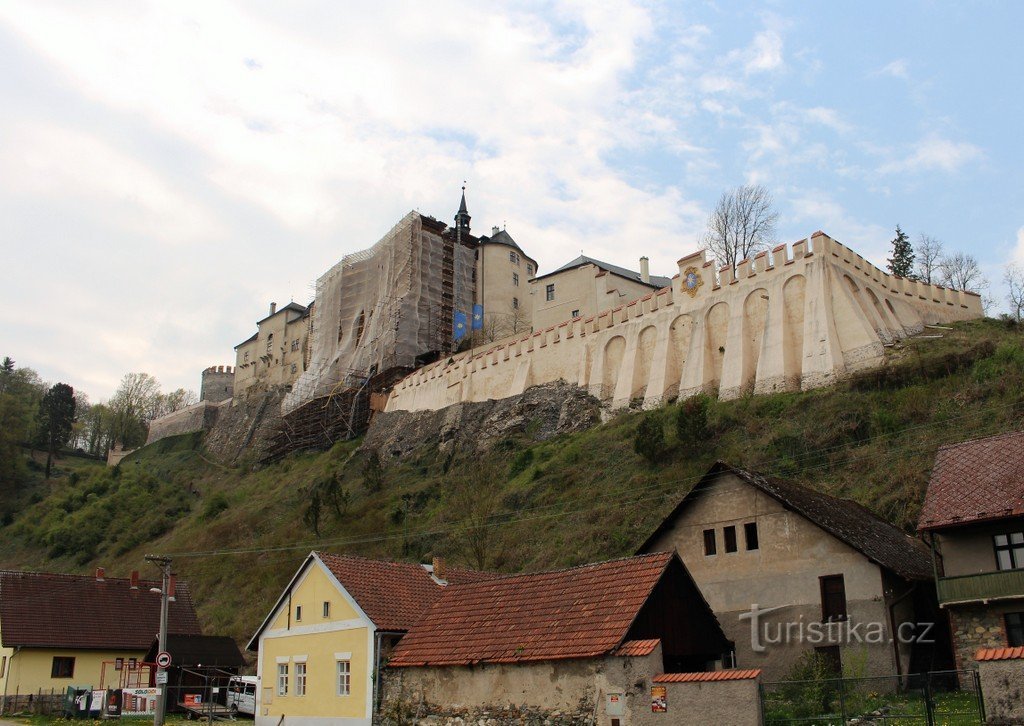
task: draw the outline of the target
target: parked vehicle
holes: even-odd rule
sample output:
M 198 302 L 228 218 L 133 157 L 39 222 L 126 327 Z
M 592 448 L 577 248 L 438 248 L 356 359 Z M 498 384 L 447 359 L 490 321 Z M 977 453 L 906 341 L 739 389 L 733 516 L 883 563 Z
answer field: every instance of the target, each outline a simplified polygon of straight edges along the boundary
M 256 708 L 257 676 L 232 676 L 229 682 L 226 701 L 226 705 L 231 712 L 255 716 Z

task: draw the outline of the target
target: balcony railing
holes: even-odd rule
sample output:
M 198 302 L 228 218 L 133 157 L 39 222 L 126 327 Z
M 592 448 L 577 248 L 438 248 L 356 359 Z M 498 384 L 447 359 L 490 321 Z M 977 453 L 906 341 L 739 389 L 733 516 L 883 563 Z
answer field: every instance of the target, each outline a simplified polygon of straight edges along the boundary
M 1016 598 L 1024 598 L 1024 569 L 940 578 L 938 582 L 938 595 L 940 604 L 947 604 L 963 602 L 974 602 Z

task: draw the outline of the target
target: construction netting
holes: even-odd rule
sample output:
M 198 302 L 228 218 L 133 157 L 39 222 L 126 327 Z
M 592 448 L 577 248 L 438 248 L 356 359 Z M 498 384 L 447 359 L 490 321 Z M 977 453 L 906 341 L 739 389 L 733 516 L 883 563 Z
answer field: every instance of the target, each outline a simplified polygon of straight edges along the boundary
M 308 367 L 285 397 L 281 410 L 285 415 L 314 399 L 363 386 L 368 379 L 393 368 L 415 368 L 427 354 L 449 352 L 452 347 L 452 325 L 454 310 L 470 312 L 474 302 L 475 251 L 444 232 L 445 224 L 411 211 L 385 236 L 371 248 L 348 255 L 317 280 Z

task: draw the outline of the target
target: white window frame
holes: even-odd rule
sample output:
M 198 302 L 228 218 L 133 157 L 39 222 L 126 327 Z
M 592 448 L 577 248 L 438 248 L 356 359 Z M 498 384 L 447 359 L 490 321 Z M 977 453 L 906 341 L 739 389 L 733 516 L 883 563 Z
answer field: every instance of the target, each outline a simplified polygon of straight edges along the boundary
M 347 659 L 336 660 L 336 692 L 338 696 L 347 696 L 351 695 L 351 661 Z
M 277 663 L 277 673 L 278 677 L 277 681 L 277 696 L 282 697 L 288 697 L 289 665 L 286 661 L 286 663 Z
M 294 677 L 295 681 L 295 694 L 297 697 L 306 695 L 307 685 L 307 666 L 306 662 L 296 662 L 295 665 Z
M 546 301 L 555 301 L 555 287 L 554 283 L 549 283 L 551 284 L 546 284 Z

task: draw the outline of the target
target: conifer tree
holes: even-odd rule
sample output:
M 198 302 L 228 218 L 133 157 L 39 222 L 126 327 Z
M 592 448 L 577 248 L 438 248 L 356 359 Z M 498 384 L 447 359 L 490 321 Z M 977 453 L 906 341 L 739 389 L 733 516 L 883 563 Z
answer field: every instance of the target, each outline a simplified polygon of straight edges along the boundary
M 887 268 L 891 274 L 906 278 L 914 279 L 914 252 L 908 235 L 897 225 L 895 238 L 892 242 L 892 257 L 888 259 Z

